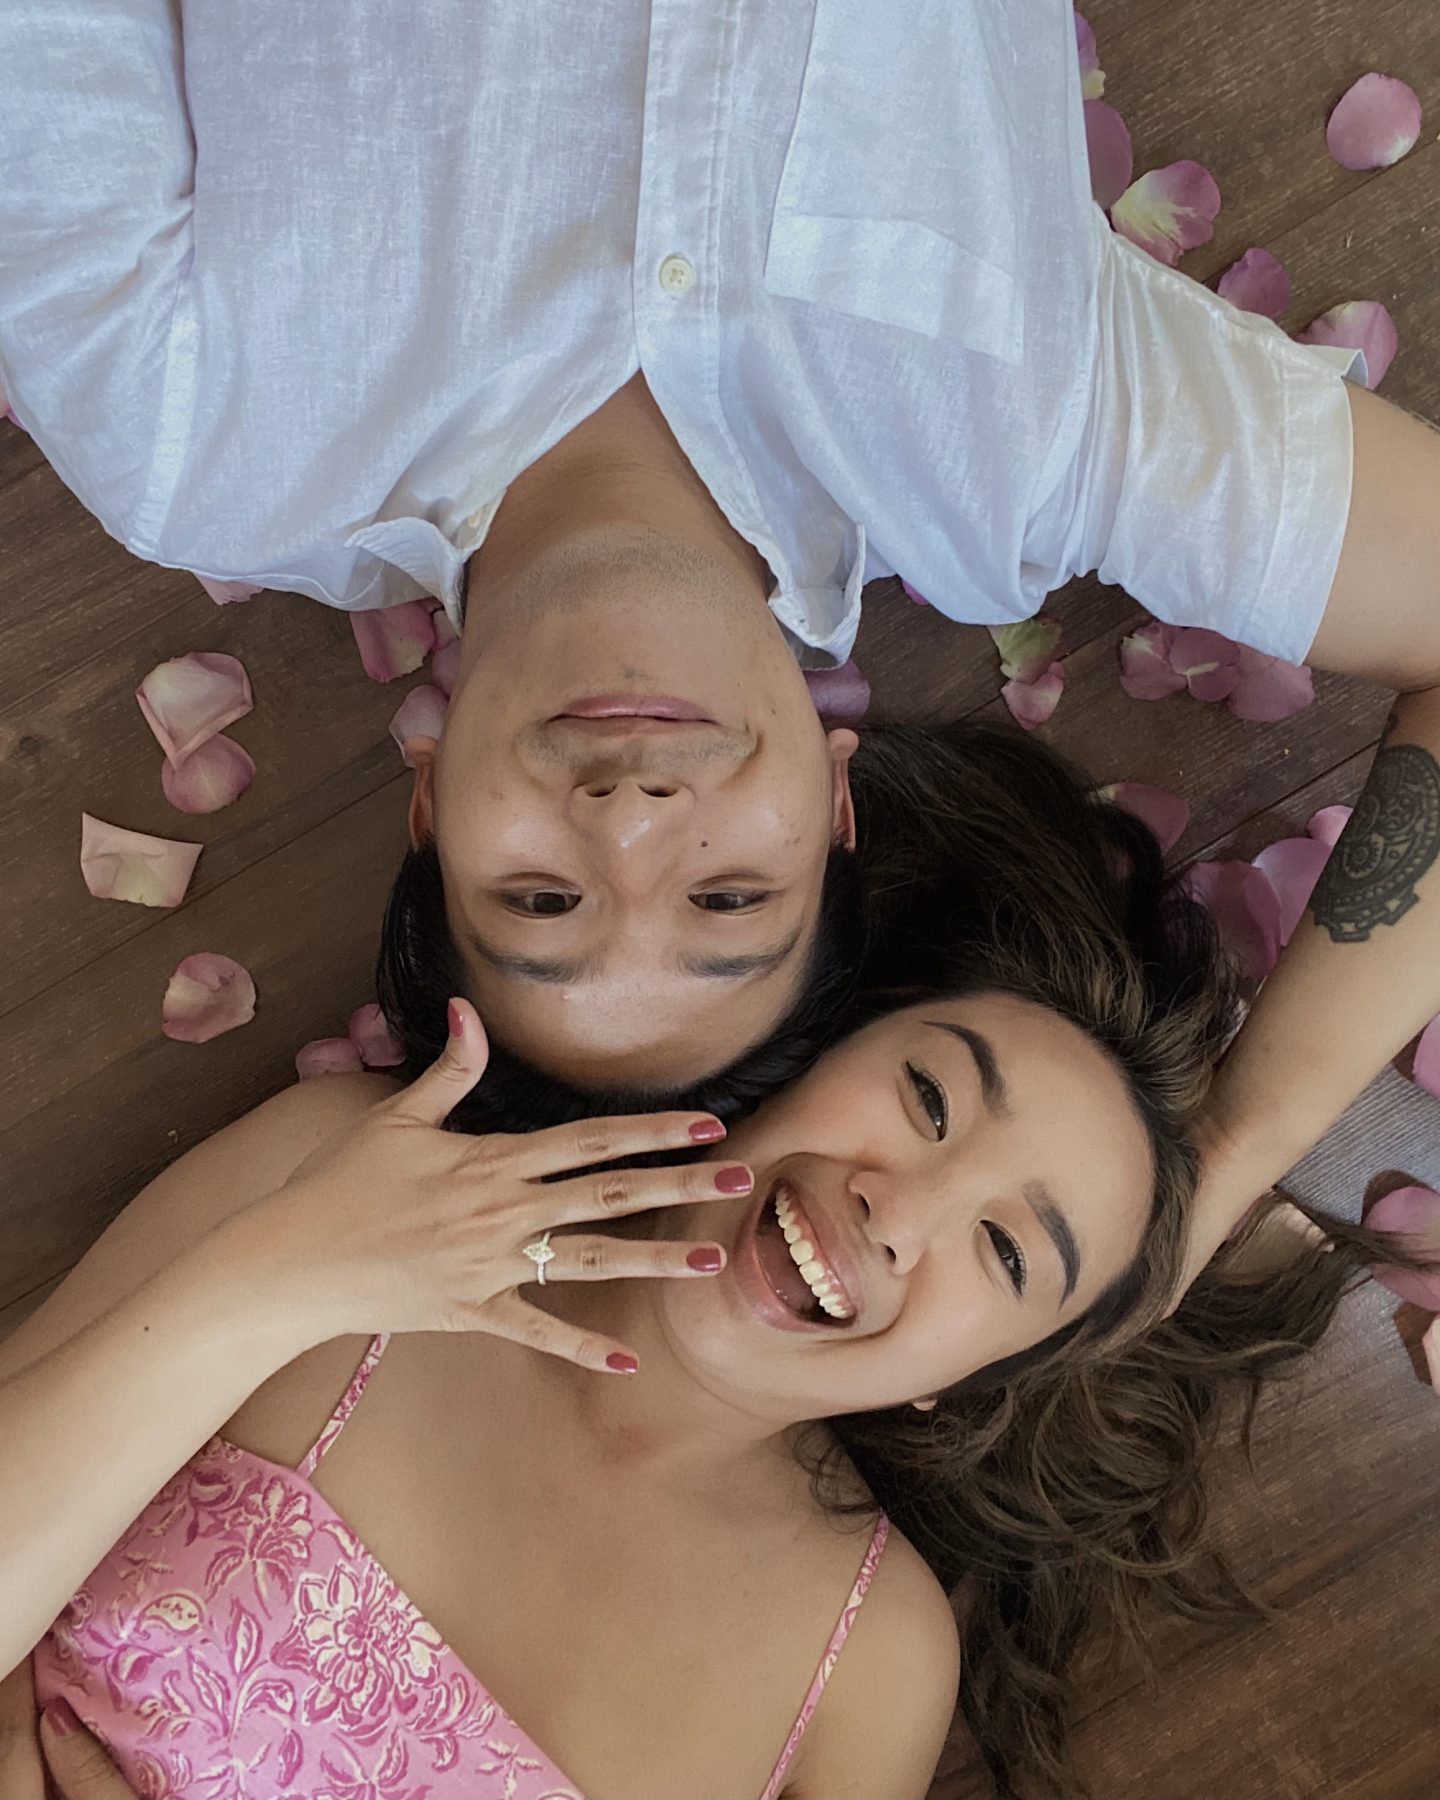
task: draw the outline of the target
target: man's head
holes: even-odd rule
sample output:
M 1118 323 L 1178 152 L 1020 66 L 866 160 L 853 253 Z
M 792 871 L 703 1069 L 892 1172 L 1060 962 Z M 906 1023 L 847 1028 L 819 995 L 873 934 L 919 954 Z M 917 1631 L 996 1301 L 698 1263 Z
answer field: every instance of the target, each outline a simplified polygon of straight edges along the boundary
M 797 1004 L 813 970 L 823 880 L 832 847 L 854 843 L 846 769 L 855 734 L 821 727 L 795 659 L 744 565 L 641 527 L 605 526 L 562 539 L 521 560 L 516 577 L 470 596 L 459 673 L 442 741 L 411 740 L 417 780 L 411 811 L 412 846 L 436 846 L 446 921 L 464 980 L 493 1038 L 534 1067 L 576 1086 L 659 1092 L 691 1087 L 768 1037 Z

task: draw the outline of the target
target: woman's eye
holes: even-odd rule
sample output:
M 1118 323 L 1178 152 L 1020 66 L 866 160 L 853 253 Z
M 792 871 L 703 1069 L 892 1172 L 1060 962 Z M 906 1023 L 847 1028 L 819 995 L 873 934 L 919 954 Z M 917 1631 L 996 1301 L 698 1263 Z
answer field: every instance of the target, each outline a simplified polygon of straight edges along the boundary
M 538 890 L 524 893 L 517 893 L 506 896 L 505 904 L 512 910 L 528 916 L 559 916 L 572 910 L 578 905 L 581 896 L 557 890 Z
M 690 895 L 690 899 L 699 909 L 720 912 L 735 912 L 748 910 L 758 905 L 769 897 L 766 892 L 709 891 Z
M 935 1129 L 937 1140 L 945 1137 L 948 1125 L 948 1104 L 944 1089 L 928 1072 L 907 1061 L 905 1065 L 908 1077 L 921 1107 Z
M 1001 1228 L 985 1220 L 985 1228 L 1000 1260 L 1011 1280 L 1017 1295 L 1023 1295 L 1026 1283 L 1026 1267 L 1024 1255 L 1015 1239 Z

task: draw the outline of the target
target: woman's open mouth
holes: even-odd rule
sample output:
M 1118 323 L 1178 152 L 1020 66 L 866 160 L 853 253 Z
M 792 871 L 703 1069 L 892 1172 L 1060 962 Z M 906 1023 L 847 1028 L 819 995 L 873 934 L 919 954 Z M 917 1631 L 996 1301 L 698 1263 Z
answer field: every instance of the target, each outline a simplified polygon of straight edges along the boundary
M 760 1270 L 773 1295 L 794 1318 L 811 1324 L 844 1327 L 855 1322 L 857 1305 L 827 1257 L 812 1223 L 805 1213 L 799 1195 L 790 1184 L 781 1179 L 762 1205 L 755 1229 L 756 1254 Z

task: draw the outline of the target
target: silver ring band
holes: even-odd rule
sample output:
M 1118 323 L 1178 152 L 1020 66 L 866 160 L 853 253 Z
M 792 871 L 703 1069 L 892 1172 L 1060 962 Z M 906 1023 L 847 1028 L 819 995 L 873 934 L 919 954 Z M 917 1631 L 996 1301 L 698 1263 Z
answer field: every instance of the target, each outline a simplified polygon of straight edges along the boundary
M 554 1258 L 557 1253 L 550 1243 L 551 1231 L 547 1229 L 538 1240 L 523 1247 L 522 1253 L 535 1265 L 537 1273 L 535 1278 L 538 1285 L 546 1285 L 546 1265 Z

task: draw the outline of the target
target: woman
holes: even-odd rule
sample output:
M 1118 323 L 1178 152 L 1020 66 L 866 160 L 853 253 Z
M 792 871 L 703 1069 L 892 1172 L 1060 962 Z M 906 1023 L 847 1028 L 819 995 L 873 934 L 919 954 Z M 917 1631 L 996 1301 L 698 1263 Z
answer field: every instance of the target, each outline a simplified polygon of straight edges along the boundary
M 192 1154 L 149 1188 L 0 1357 L 7 1504 L 23 1554 L 4 1568 L 0 1664 L 11 1667 L 35 1641 L 38 1698 L 64 1691 L 144 1794 L 922 1794 L 933 1772 L 956 1695 L 955 1637 L 944 1588 L 968 1581 L 966 1705 L 996 1777 L 1058 1767 L 1062 1727 L 1051 1691 L 1082 1628 L 1148 1583 L 1194 1601 L 1188 1570 L 1200 1430 L 1226 1377 L 1314 1338 L 1342 1280 L 1335 1258 L 1312 1258 L 1303 1285 L 1198 1287 L 1142 1357 L 1118 1346 L 1165 1305 L 1181 1252 L 1192 1157 L 1182 1135 L 1231 1009 L 1195 915 L 1162 903 L 1156 847 L 1141 828 L 1089 805 L 1047 761 L 1048 837 L 1023 792 L 1010 792 L 1011 857 L 988 871 L 993 933 L 962 941 L 954 904 L 912 882 L 911 918 L 945 930 L 922 1001 L 882 1011 L 696 1165 L 575 1175 L 576 1168 L 718 1139 L 715 1121 L 653 1116 L 473 1142 L 435 1129 L 480 1076 L 483 1039 L 463 1002 L 445 1055 L 408 1090 L 374 1105 L 378 1078 L 292 1090 Z M 1018 861 L 1048 870 L 1049 919 L 1008 922 L 1001 897 L 1036 885 Z M 911 946 L 888 944 L 879 964 L 908 983 Z M 588 1370 L 634 1368 L 637 1380 L 597 1384 Z M 1126 1419 L 1161 1420 L 1139 1445 Z M 1067 842 L 1064 809 L 1087 827 Z

